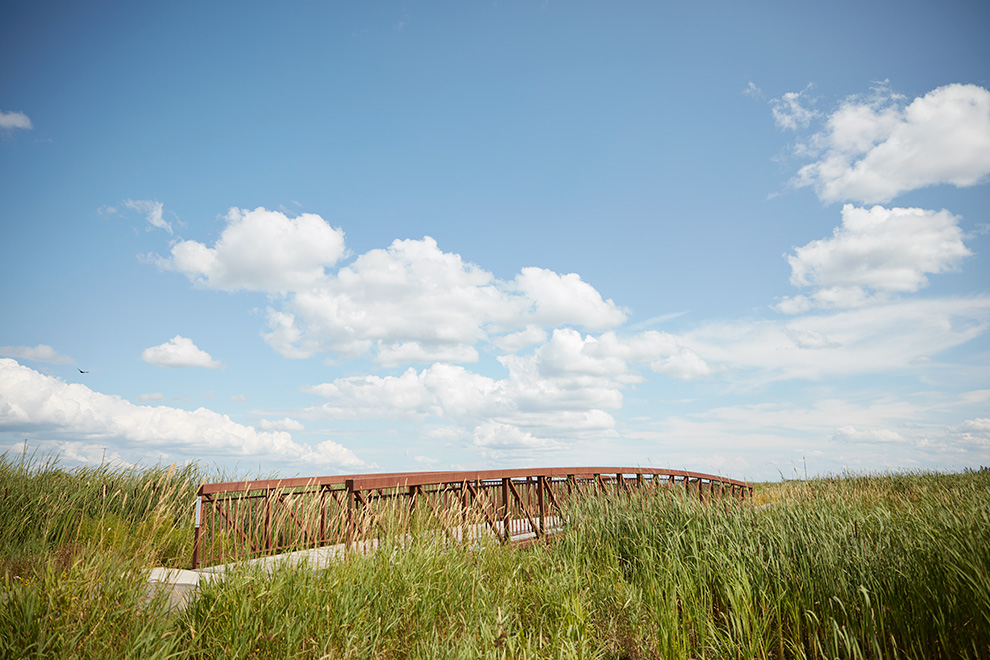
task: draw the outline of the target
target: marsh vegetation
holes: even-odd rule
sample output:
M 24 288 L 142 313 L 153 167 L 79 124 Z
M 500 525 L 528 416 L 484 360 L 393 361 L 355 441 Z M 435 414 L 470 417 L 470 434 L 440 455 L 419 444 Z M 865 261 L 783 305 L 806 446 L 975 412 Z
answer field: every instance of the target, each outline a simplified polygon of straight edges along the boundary
M 164 596 L 149 598 L 141 569 L 153 566 L 188 568 L 192 550 L 194 489 L 207 476 L 200 468 L 62 468 L 56 460 L 25 461 L 3 455 L 0 466 L 0 657 L 103 658 L 978 658 L 990 657 L 990 472 L 853 476 L 759 485 L 753 503 L 703 504 L 676 494 L 585 498 L 570 505 L 568 529 L 552 543 L 518 550 L 492 543 L 470 551 L 432 533 L 383 538 L 378 553 L 352 556 L 322 571 L 286 567 L 269 575 L 247 570 L 207 585 L 186 609 L 170 610 Z

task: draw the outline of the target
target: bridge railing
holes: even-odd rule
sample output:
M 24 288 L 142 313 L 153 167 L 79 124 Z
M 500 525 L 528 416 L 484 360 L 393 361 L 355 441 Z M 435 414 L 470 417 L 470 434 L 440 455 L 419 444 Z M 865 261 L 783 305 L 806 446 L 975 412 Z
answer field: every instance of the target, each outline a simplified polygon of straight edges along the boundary
M 742 500 L 752 495 L 752 484 L 711 474 L 666 469 L 614 467 L 575 467 L 474 471 L 393 473 L 245 481 L 201 485 L 196 496 L 193 568 L 263 555 L 331 545 L 343 545 L 348 550 L 372 540 L 389 522 L 396 524 L 421 511 L 439 521 L 443 532 L 460 542 L 472 542 L 486 535 L 505 543 L 526 543 L 545 538 L 562 528 L 565 505 L 572 497 L 590 494 L 621 495 L 644 489 L 662 492 L 678 489 L 705 502 L 713 498 Z

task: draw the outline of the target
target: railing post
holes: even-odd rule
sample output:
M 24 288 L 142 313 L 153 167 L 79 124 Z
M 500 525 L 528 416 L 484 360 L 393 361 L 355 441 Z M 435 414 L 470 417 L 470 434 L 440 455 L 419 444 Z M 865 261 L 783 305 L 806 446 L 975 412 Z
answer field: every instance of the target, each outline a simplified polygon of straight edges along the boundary
M 271 538 L 272 534 L 271 525 L 271 505 L 272 489 L 265 489 L 265 516 L 264 525 L 265 547 L 266 551 L 271 551 Z
M 546 512 L 545 495 L 544 490 L 547 486 L 547 481 L 545 476 L 541 475 L 537 477 L 537 488 L 539 515 L 539 536 L 545 536 L 545 522 Z
M 319 544 L 325 543 L 326 539 L 326 487 L 323 485 L 320 486 L 320 501 L 319 499 L 320 517 Z
M 511 540 L 510 521 L 509 479 L 508 477 L 503 477 L 502 482 L 502 507 L 503 529 L 504 542 L 507 543 Z
M 468 508 L 470 492 L 467 487 L 467 480 L 461 482 L 461 518 L 462 522 L 461 541 L 466 547 L 468 540 Z

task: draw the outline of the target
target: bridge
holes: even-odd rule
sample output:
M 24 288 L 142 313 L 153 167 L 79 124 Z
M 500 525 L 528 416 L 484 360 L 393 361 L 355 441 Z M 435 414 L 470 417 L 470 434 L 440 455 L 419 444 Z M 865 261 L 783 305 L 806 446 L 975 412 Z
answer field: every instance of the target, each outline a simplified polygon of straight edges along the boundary
M 341 546 L 344 551 L 367 550 L 379 535 L 425 519 L 434 532 L 448 535 L 453 541 L 471 543 L 493 538 L 502 543 L 524 544 L 545 540 L 563 528 L 566 503 L 577 497 L 589 495 L 623 496 L 636 492 L 667 493 L 677 492 L 704 502 L 714 499 L 741 501 L 752 496 L 752 484 L 720 476 L 670 469 L 614 467 L 575 467 L 474 471 L 414 472 L 262 480 L 202 484 L 196 494 L 193 569 L 244 559 L 325 546 Z

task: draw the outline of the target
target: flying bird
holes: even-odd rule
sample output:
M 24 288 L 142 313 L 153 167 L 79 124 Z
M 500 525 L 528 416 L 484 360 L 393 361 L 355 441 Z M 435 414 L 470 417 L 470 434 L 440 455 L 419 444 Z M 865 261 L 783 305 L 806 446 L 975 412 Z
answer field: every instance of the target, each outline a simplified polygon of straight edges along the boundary
M 84 371 L 77 367 L 77 371 L 78 369 L 79 373 L 84 374 L 89 373 L 89 371 Z

